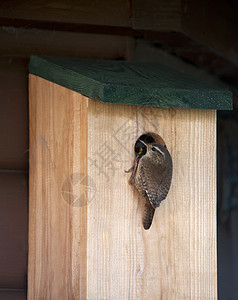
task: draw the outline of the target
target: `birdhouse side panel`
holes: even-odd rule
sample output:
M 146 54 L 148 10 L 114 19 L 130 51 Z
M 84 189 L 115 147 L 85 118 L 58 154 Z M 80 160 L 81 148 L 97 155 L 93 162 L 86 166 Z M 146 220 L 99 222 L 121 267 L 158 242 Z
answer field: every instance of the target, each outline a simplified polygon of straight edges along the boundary
M 87 240 L 87 193 L 86 189 L 87 159 L 87 98 L 77 93 L 34 75 L 30 75 L 30 182 L 29 187 L 30 191 L 29 198 L 29 252 L 28 275 L 28 299 L 84 299 L 86 292 L 87 248 L 86 244 Z

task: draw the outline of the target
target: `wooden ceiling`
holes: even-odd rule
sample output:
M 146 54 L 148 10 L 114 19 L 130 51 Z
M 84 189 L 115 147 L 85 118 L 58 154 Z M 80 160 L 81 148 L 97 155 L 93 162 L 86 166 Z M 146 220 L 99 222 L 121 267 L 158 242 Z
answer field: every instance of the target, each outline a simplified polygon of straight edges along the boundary
M 19 51 L 20 45 L 24 48 L 27 43 L 31 44 L 34 54 L 38 54 L 34 39 L 34 32 L 31 36 L 32 29 L 45 31 L 52 30 L 57 34 L 61 33 L 63 42 L 64 32 L 85 33 L 95 33 L 103 36 L 105 41 L 111 48 L 110 41 L 105 37 L 109 35 L 117 36 L 123 40 L 123 37 L 142 38 L 151 41 L 155 47 L 159 47 L 196 66 L 206 70 L 231 84 L 238 85 L 238 20 L 237 16 L 238 8 L 238 2 L 233 0 L 202 0 L 198 1 L 192 0 L 173 0 L 169 1 L 159 0 L 120 0 L 82 1 L 71 0 L 45 1 L 25 0 L 21 1 L 13 0 L 1 0 L 0 5 L 0 37 L 2 41 L 0 48 L 0 55 L 5 55 L 7 50 L 13 55 L 29 55 L 27 51 Z M 16 34 L 13 40 L 8 37 L 15 30 Z M 28 40 L 22 37 L 22 30 L 28 36 Z M 121 47 L 117 39 L 116 46 Z M 62 48 L 65 48 L 62 41 Z

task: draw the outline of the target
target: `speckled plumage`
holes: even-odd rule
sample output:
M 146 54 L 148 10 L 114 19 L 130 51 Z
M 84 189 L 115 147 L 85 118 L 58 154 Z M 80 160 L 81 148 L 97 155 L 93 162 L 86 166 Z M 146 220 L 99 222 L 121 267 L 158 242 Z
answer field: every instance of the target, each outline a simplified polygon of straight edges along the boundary
M 163 140 L 160 136 L 156 135 L 157 139 L 151 139 L 146 137 L 150 136 L 151 138 L 151 133 L 146 133 L 140 137 L 137 141 L 142 142 L 146 149 L 143 153 L 143 155 L 138 155 L 135 150 L 136 157 L 134 166 L 129 170 L 133 172 L 130 179 L 130 183 L 134 184 L 140 194 L 145 200 L 145 211 L 143 221 L 143 225 L 145 229 L 149 229 L 152 222 L 155 209 L 157 207 L 160 205 L 161 201 L 165 199 L 168 193 L 171 184 L 172 174 L 172 160 L 170 155 Z M 159 141 L 160 143 L 156 142 Z

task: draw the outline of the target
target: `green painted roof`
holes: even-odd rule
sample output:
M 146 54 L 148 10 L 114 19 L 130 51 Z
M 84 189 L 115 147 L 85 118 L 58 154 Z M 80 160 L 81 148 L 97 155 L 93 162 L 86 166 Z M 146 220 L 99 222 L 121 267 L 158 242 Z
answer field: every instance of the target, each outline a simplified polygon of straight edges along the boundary
M 193 108 L 207 109 L 228 110 L 232 110 L 232 92 L 226 89 L 204 81 L 199 80 L 191 76 L 157 63 L 147 62 L 131 62 L 119 61 L 97 60 L 86 60 L 66 58 L 31 56 L 30 65 L 29 69 L 31 73 L 70 89 L 80 93 L 85 96 L 105 102 L 162 107 Z

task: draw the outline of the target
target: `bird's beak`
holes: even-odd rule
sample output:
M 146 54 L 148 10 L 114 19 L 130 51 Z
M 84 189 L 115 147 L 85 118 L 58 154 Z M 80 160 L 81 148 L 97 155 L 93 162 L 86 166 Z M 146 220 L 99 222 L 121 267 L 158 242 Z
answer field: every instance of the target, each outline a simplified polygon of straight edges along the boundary
M 129 180 L 130 183 L 133 183 L 134 178 L 138 167 L 139 158 L 138 156 L 135 158 L 135 162 L 133 167 L 133 171 Z
M 140 158 L 139 154 L 135 157 L 134 164 L 129 170 L 125 171 L 127 173 L 132 172 L 131 176 L 130 177 L 129 182 L 132 184 L 134 180 L 135 175 L 138 167 L 138 165 Z M 148 150 L 147 144 L 141 140 L 139 140 L 141 143 L 145 145 Z
M 136 172 L 138 167 L 139 157 L 138 155 L 135 159 L 134 164 L 129 170 L 125 171 L 127 173 L 132 172 L 132 173 L 130 177 L 129 181 L 132 185 Z

